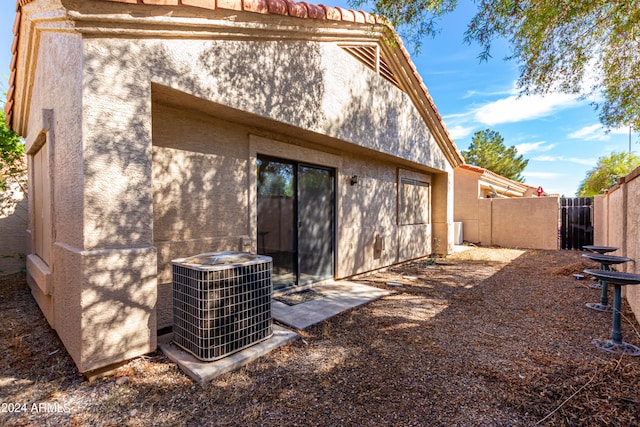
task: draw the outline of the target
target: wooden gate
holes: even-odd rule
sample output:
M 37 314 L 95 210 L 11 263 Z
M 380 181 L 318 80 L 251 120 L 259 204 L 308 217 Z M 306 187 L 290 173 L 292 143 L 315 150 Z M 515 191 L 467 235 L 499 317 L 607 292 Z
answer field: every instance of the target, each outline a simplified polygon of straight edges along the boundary
M 567 249 L 582 250 L 582 245 L 593 245 L 593 198 L 561 198 L 561 206 L 560 249 Z

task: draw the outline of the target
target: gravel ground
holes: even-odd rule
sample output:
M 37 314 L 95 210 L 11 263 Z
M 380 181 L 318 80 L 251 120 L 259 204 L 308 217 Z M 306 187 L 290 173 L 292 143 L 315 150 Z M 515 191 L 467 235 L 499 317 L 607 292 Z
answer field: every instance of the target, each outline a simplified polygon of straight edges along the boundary
M 596 266 L 575 252 L 475 248 L 431 263 L 426 258 L 358 277 L 353 280 L 391 290 L 393 294 L 300 332 L 304 339 L 278 350 L 236 372 L 225 375 L 204 386 L 195 384 L 158 351 L 127 363 L 110 376 L 90 382 L 78 374 L 70 357 L 39 311 L 21 275 L 0 278 L 0 425 L 5 426 L 151 426 L 537 426 L 640 426 L 640 358 L 610 354 L 592 347 L 593 338 L 609 338 L 611 315 L 586 309 L 585 302 L 599 302 L 599 291 L 587 287 L 591 280 L 577 280 L 571 275 Z M 625 341 L 640 346 L 639 327 L 625 301 L 622 330 Z M 402 282 L 403 287 L 389 286 L 387 282 Z

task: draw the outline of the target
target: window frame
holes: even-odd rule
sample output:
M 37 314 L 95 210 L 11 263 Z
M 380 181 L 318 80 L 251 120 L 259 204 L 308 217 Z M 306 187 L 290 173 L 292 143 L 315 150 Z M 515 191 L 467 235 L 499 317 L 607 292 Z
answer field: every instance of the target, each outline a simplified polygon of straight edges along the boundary
M 405 176 L 400 176 L 398 182 L 398 213 L 397 217 L 398 221 L 398 225 L 427 225 L 431 223 L 431 187 L 429 181 Z M 420 189 L 424 189 L 421 198 Z

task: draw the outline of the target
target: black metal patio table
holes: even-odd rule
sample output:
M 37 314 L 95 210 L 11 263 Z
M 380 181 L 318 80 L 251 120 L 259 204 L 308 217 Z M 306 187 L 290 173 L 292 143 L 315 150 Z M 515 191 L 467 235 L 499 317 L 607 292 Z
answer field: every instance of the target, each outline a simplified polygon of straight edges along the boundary
M 597 278 L 604 282 L 614 284 L 614 301 L 611 339 L 607 340 L 603 339 L 594 339 L 593 342 L 596 347 L 603 350 L 614 353 L 624 353 L 631 356 L 640 356 L 640 348 L 634 345 L 623 342 L 622 338 L 620 321 L 621 313 L 621 287 L 625 285 L 636 285 L 640 284 L 640 274 L 611 271 L 586 269 L 584 272 Z
M 619 249 L 618 247 L 605 246 L 593 245 L 583 245 L 582 248 L 591 252 L 602 254 L 606 254 L 615 251 Z M 603 287 L 599 281 L 591 284 L 589 286 L 594 289 L 600 289 Z
M 602 254 L 604 254 L 618 250 L 620 248 L 607 246 L 590 245 L 586 245 L 581 247 L 583 248 L 583 249 Z
M 586 253 L 581 256 L 599 262 L 601 271 L 610 271 L 610 265 L 619 264 L 631 261 L 634 261 L 630 258 L 596 253 Z M 587 307 L 595 310 L 608 312 L 611 311 L 611 307 L 608 302 L 608 287 L 606 281 L 600 280 L 601 288 L 601 299 L 599 303 L 586 303 Z

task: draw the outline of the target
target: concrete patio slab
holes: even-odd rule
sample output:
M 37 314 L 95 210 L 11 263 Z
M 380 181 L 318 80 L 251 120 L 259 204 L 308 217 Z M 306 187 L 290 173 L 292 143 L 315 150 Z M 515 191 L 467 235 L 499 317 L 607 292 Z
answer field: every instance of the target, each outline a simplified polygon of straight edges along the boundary
M 272 303 L 272 317 L 279 322 L 298 330 L 302 330 L 347 310 L 375 300 L 389 294 L 389 291 L 369 286 L 346 281 L 329 281 L 312 286 L 313 290 L 323 295 L 323 297 L 295 305 L 290 306 L 274 299 Z
M 369 286 L 346 281 L 330 281 L 314 285 L 310 288 L 323 296 L 313 300 L 290 306 L 277 300 L 272 300 L 272 318 L 280 323 L 298 330 L 302 330 L 345 311 L 388 295 L 389 291 Z M 172 334 L 168 334 L 158 338 L 159 347 L 167 357 L 178 365 L 183 372 L 195 381 L 202 384 L 210 381 L 223 374 L 237 369 L 267 354 L 278 347 L 289 344 L 299 338 L 298 334 L 281 326 L 273 324 L 273 336 L 255 345 L 219 360 L 211 362 L 202 361 L 172 343 Z
M 195 381 L 202 384 L 210 381 L 223 374 L 237 369 L 267 354 L 278 347 L 286 345 L 298 339 L 299 335 L 294 332 L 274 324 L 273 327 L 273 335 L 269 338 L 257 344 L 222 359 L 210 362 L 204 362 L 196 358 L 189 353 L 183 350 L 171 342 L 172 335 L 170 334 L 158 338 L 159 342 L 158 346 L 167 357 L 178 365 L 182 371 Z

